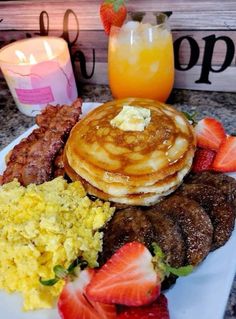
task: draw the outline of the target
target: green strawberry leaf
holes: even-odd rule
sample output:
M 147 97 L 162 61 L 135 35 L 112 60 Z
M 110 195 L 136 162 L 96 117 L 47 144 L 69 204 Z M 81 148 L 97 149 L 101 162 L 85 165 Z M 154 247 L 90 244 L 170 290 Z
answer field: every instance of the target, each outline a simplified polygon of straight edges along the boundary
M 68 273 L 73 273 L 74 269 L 78 266 L 80 266 L 81 271 L 82 270 L 88 266 L 88 265 L 87 261 L 86 261 L 82 259 L 80 258 L 82 257 L 78 257 L 75 261 L 73 261 L 67 269 Z
M 73 275 L 74 275 L 74 271 L 78 265 L 81 270 L 85 269 L 88 265 L 87 261 L 84 260 L 80 257 L 79 257 L 71 263 L 67 269 L 66 270 L 63 266 L 59 265 L 54 266 L 53 270 L 55 275 L 55 277 L 51 279 L 42 280 L 44 279 L 40 278 L 39 280 L 41 284 L 47 286 L 51 286 L 55 284 L 61 279 L 66 279 L 68 276 Z
M 152 261 L 154 266 L 155 271 L 157 272 L 162 280 L 164 280 L 166 273 L 166 267 L 164 259 L 165 259 L 165 256 L 161 248 L 155 243 L 154 242 L 151 246 L 151 251 L 153 255 Z
M 192 114 L 183 111 L 182 113 L 183 113 L 186 118 L 187 118 L 190 123 L 190 124 L 195 125 L 199 122 L 196 121 L 197 112 L 195 112 Z
M 194 269 L 193 265 L 189 265 L 177 268 L 171 267 L 165 260 L 165 255 L 161 248 L 156 244 L 158 243 L 153 243 L 151 247 L 151 251 L 153 255 L 153 259 L 152 259 L 154 267 L 154 268 L 163 280 L 166 275 L 168 277 L 170 273 L 180 277 L 181 276 L 186 276 L 191 273 Z
M 41 277 L 39 280 L 42 285 L 47 286 L 52 286 L 58 282 L 59 280 L 59 278 L 55 278 L 47 280 L 43 280 Z
M 61 265 L 58 265 L 54 266 L 53 270 L 55 274 L 55 277 L 60 279 L 64 279 L 68 274 L 68 270 L 67 270 L 63 267 Z
M 123 0 L 105 0 L 104 3 L 109 4 L 113 4 L 113 6 L 114 12 L 118 12 L 121 6 L 123 6 L 125 1 Z
M 177 268 L 172 267 L 168 265 L 166 265 L 166 269 L 168 272 L 173 274 L 179 277 L 183 276 L 187 276 L 188 275 L 193 271 L 194 267 L 191 265 L 189 265 Z
M 114 6 L 114 11 L 117 12 L 118 12 L 121 6 L 124 5 L 124 0 L 116 0 L 114 3 L 113 8 Z

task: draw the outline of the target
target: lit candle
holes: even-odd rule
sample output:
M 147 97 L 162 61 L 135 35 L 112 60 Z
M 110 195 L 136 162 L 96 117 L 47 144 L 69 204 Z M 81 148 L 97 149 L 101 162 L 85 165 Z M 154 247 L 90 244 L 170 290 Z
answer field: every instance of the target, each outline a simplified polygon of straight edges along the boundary
M 77 97 L 77 91 L 73 72 L 67 44 L 63 39 L 54 37 L 38 37 L 14 42 L 4 47 L 0 51 L 0 66 L 13 97 L 17 106 L 21 112 L 29 116 L 34 116 L 40 113 L 47 104 L 55 105 L 60 104 L 71 104 Z

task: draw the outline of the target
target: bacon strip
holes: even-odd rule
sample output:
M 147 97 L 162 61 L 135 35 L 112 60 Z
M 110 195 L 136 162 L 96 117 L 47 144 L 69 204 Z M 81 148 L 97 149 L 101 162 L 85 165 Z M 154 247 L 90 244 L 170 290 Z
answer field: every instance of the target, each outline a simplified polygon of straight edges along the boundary
M 54 161 L 58 153 L 62 150 L 70 132 L 70 131 L 79 119 L 81 113 L 82 99 L 78 99 L 70 106 L 64 105 L 59 107 L 47 106 L 45 110 L 36 118 L 36 122 L 39 126 L 39 128 L 34 130 L 30 135 L 13 148 L 6 169 L 3 174 L 2 179 L 2 184 L 10 182 L 15 178 L 23 185 L 25 186 L 31 183 L 40 184 L 53 178 L 54 168 Z

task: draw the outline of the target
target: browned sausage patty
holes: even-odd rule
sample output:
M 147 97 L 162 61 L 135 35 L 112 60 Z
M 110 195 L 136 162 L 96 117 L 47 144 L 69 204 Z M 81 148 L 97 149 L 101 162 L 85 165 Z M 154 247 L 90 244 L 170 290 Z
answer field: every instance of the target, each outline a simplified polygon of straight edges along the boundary
M 143 210 L 135 207 L 131 207 L 116 212 L 104 230 L 103 247 L 103 251 L 100 259 L 100 263 L 103 263 L 112 256 L 113 253 L 123 245 L 128 242 L 137 241 L 141 242 L 149 248 L 153 242 L 157 243 L 165 254 L 166 260 L 172 267 L 179 267 L 186 264 L 186 250 L 182 232 L 178 224 L 173 221 L 168 215 L 164 215 L 155 208 L 143 209 Z
M 144 244 L 148 247 L 150 247 L 153 241 L 154 234 L 153 231 L 153 227 L 151 223 L 141 209 L 135 207 L 131 207 L 125 209 L 116 211 L 104 230 L 103 245 L 103 250 L 100 256 L 98 261 L 101 266 L 104 263 L 121 247 L 126 243 L 134 241 L 140 242 Z
M 209 185 L 199 184 L 183 184 L 179 190 L 177 191 L 178 195 L 182 195 L 199 203 L 204 209 L 209 216 L 211 220 L 214 230 L 213 235 L 212 250 L 224 245 L 229 238 L 233 230 L 235 218 L 234 212 L 232 206 L 226 201 L 224 196 L 220 190 L 214 187 Z
M 186 264 L 186 249 L 185 244 L 180 226 L 169 216 L 166 214 L 164 215 L 159 211 L 157 206 L 153 206 L 155 207 L 145 210 L 145 213 L 147 217 L 151 222 L 153 226 L 154 230 L 154 234 L 153 241 L 157 243 L 165 254 L 165 259 L 167 263 L 173 267 L 177 268 L 182 266 Z
M 103 265 L 115 252 L 117 250 L 127 242 L 137 241 L 143 243 L 150 249 L 153 242 L 156 242 L 165 254 L 166 260 L 172 267 L 179 267 L 186 264 L 186 248 L 181 229 L 169 216 L 166 216 L 155 210 L 148 208 L 129 207 L 125 209 L 117 210 L 110 221 L 106 226 L 104 230 L 103 245 L 103 250 L 98 258 L 99 265 Z M 162 290 L 168 289 L 176 281 L 177 276 L 171 275 L 166 278 L 162 284 Z
M 169 216 L 176 222 L 178 223 L 181 228 L 185 241 L 187 252 L 187 263 L 195 266 L 198 264 L 206 257 L 210 250 L 212 242 L 213 229 L 211 221 L 203 208 L 196 202 L 183 196 L 171 195 L 169 198 L 156 205 L 158 210 L 160 210 L 163 215 L 167 214 Z
M 209 185 L 215 187 L 222 192 L 228 202 L 233 206 L 235 214 L 236 216 L 236 180 L 233 178 L 224 174 L 208 171 L 196 174 L 190 174 L 186 180 L 185 183 L 193 183 Z

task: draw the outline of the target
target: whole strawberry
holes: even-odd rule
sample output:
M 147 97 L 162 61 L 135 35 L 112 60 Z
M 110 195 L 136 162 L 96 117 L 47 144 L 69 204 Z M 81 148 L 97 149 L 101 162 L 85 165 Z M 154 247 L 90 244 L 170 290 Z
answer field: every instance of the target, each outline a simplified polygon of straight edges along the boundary
M 103 24 L 105 32 L 108 36 L 110 34 L 110 30 L 112 26 L 114 26 L 121 27 L 125 20 L 127 15 L 127 10 L 124 4 L 124 0 L 104 0 L 100 7 L 100 14 L 101 20 Z

